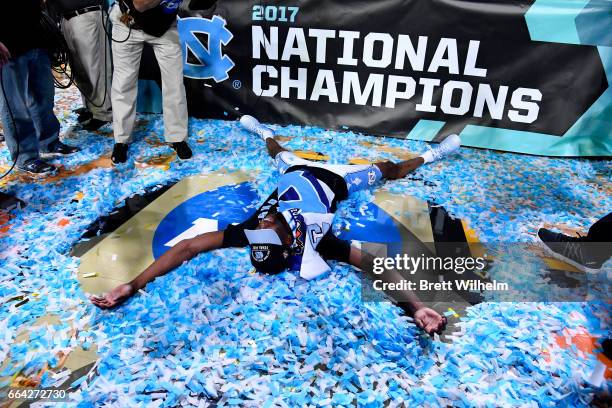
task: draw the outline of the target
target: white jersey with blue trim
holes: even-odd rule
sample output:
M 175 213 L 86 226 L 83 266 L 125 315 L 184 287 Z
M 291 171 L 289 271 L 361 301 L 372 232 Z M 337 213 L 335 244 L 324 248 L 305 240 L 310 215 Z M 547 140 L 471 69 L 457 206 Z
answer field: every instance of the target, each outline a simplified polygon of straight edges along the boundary
M 282 151 L 275 158 L 281 176 L 278 185 L 278 207 L 292 230 L 294 241 L 292 246 L 291 269 L 300 271 L 300 276 L 306 279 L 311 279 L 328 271 L 329 267 L 316 250 L 321 240 L 330 230 L 337 201 L 344 199 L 351 192 L 362 190 L 378 182 L 383 176 L 377 165 L 337 165 L 313 162 L 300 158 L 290 151 Z
M 282 174 L 278 184 L 278 200 L 279 210 L 287 221 L 292 230 L 294 241 L 292 246 L 291 269 L 300 270 L 300 276 L 306 279 L 312 279 L 330 270 L 329 266 L 316 250 L 320 241 L 330 229 L 334 215 L 332 211 L 335 194 L 326 183 L 318 179 L 306 169 L 302 169 Z
M 282 175 L 278 183 L 279 210 L 282 212 L 293 208 L 297 208 L 304 213 L 331 213 L 332 203 L 335 196 L 334 192 L 323 182 L 315 177 L 312 173 L 306 169 L 286 173 Z

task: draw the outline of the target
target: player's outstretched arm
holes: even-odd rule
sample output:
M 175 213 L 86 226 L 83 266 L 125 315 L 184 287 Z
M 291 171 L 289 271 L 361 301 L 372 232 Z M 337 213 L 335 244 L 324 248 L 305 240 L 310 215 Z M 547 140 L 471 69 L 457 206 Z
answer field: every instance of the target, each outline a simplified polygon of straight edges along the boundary
M 393 292 L 387 294 L 395 301 L 400 304 L 405 311 L 412 317 L 417 325 L 426 332 L 431 335 L 435 333 L 439 334 L 446 328 L 447 319 L 432 309 L 425 306 L 412 291 L 404 291 L 402 292 Z M 354 246 L 351 246 L 349 258 L 349 263 L 363 271 L 373 271 L 374 258 L 369 254 Z M 387 271 L 385 275 L 385 279 L 399 282 L 404 278 L 396 271 Z
M 139 290 L 158 277 L 164 275 L 195 256 L 200 253 L 220 248 L 222 246 L 224 233 L 223 231 L 216 231 L 203 234 L 194 238 L 181 241 L 162 255 L 141 273 L 129 283 L 123 284 L 118 286 L 109 292 L 100 296 L 90 296 L 90 301 L 95 305 L 104 309 L 116 307 L 129 298 Z

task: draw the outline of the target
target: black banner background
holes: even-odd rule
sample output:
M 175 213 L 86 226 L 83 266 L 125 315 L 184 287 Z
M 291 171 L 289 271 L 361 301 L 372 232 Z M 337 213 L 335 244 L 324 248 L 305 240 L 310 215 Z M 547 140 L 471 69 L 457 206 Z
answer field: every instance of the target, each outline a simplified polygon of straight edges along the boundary
M 221 82 L 186 79 L 190 114 L 197 117 L 227 118 L 226 113 L 252 114 L 264 122 L 313 124 L 337 130 L 343 126 L 373 134 L 404 137 L 420 119 L 447 121 L 438 135 L 461 131 L 468 123 L 562 136 L 602 93 L 609 86 L 596 47 L 531 41 L 524 15 L 533 1 L 507 1 L 379 0 L 375 2 L 353 1 L 322 1 L 274 2 L 288 6 L 295 5 L 300 7 L 294 23 L 282 22 L 252 21 L 253 2 L 221 0 L 213 13 L 227 19 L 227 27 L 234 37 L 223 50 L 236 63 L 227 80 Z M 308 28 L 359 31 L 362 39 L 369 32 L 389 33 L 395 39 L 398 34 L 409 34 L 415 43 L 418 36 L 428 36 L 425 68 L 431 60 L 439 41 L 442 37 L 457 39 L 460 68 L 464 65 L 469 40 L 481 41 L 476 66 L 488 69 L 486 78 L 449 74 L 447 68 L 441 68 L 438 73 L 418 72 L 407 70 L 398 71 L 390 68 L 369 68 L 361 62 L 361 41 L 356 41 L 354 55 L 360 62 L 356 68 L 335 63 L 342 52 L 341 39 L 328 40 L 326 64 L 315 64 L 316 39 L 306 37 L 311 62 L 303 64 L 296 55 L 289 61 L 269 61 L 262 49 L 262 59 L 252 59 L 252 25 L 261 25 L 267 36 L 271 25 L 279 28 L 279 53 L 281 55 L 288 27 L 304 27 L 306 36 Z M 290 99 L 259 97 L 253 91 L 253 67 L 259 64 L 274 66 L 280 72 L 281 66 L 290 67 L 294 78 L 298 68 L 308 68 L 308 98 L 319 69 L 334 70 L 339 94 L 342 86 L 342 71 L 357 71 L 363 88 L 370 74 L 389 74 L 413 77 L 417 83 L 417 94 L 409 100 L 398 99 L 395 109 L 385 108 L 383 91 L 383 107 L 363 106 L 329 102 L 325 96 L 318 101 L 298 100 L 294 89 Z M 470 109 L 466 115 L 457 116 L 440 112 L 441 86 L 434 92 L 433 105 L 439 107 L 435 113 L 415 111 L 415 106 L 421 98 L 418 80 L 422 77 L 440 79 L 441 85 L 450 80 L 469 82 L 474 88 Z M 531 124 L 513 122 L 508 119 L 511 92 L 518 87 L 539 89 L 543 95 L 537 120 Z M 482 118 L 472 117 L 475 94 L 480 83 L 490 84 L 495 94 L 500 84 L 510 86 L 502 120 L 492 119 L 486 108 Z M 203 14 L 194 10 L 182 13 L 183 17 Z M 456 91 L 452 103 L 457 106 L 458 95 Z M 243 85 L 235 90 L 236 79 Z

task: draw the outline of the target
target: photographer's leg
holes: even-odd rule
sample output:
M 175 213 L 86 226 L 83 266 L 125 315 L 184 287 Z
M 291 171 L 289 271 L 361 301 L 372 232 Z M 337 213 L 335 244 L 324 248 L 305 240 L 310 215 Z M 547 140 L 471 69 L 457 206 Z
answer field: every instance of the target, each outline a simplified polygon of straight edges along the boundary
M 29 62 L 28 68 L 29 70 L 27 88 L 28 86 L 28 104 L 34 125 L 36 127 L 39 143 L 39 149 L 43 151 L 47 150 L 50 145 L 58 141 L 59 137 L 60 124 L 53 110 L 54 106 L 54 96 L 55 92 L 50 61 L 47 52 L 41 49 L 37 49 L 33 51 L 33 57 Z
M 18 167 L 27 161 L 39 158 L 39 146 L 35 127 L 27 105 L 27 62 L 30 52 L 15 58 L 0 69 L 0 79 L 2 83 L 2 91 L 0 91 L 0 113 L 6 141 L 12 160 L 16 160 Z
M 148 36 L 147 43 L 151 44 L 160 68 L 162 80 L 162 94 L 164 129 L 164 137 L 167 142 L 172 143 L 176 143 L 186 141 L 188 134 L 188 118 L 186 94 L 185 88 L 183 82 L 183 56 L 179 39 L 179 35 L 176 27 L 170 27 L 164 35 L 158 38 Z
M 143 46 L 142 33 L 137 30 L 131 30 L 113 17 L 113 38 L 122 39 L 129 38 L 125 43 L 113 42 L 112 47 L 114 69 L 113 74 L 111 98 L 113 110 L 113 130 L 116 143 L 128 143 L 134 127 L 136 112 L 136 105 L 138 85 L 138 76 Z

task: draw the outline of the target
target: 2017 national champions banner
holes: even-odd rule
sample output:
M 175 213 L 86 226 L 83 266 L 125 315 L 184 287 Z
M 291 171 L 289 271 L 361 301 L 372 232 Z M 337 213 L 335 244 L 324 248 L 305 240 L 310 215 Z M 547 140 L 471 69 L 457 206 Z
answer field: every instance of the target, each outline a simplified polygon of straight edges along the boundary
M 349 129 L 370 134 L 435 141 L 450 133 L 459 133 L 465 145 L 531 154 L 558 156 L 612 156 L 612 92 L 609 85 L 612 72 L 612 2 L 605 0 L 430 0 L 324 1 L 318 0 L 261 2 L 257 3 L 234 0 L 220 0 L 212 10 L 198 10 L 211 2 L 193 1 L 184 3 L 178 25 L 185 61 L 185 79 L 191 116 L 234 119 L 236 114 L 252 114 L 264 122 L 283 124 L 307 124 L 336 129 Z M 157 79 L 148 66 L 145 61 L 141 79 Z

